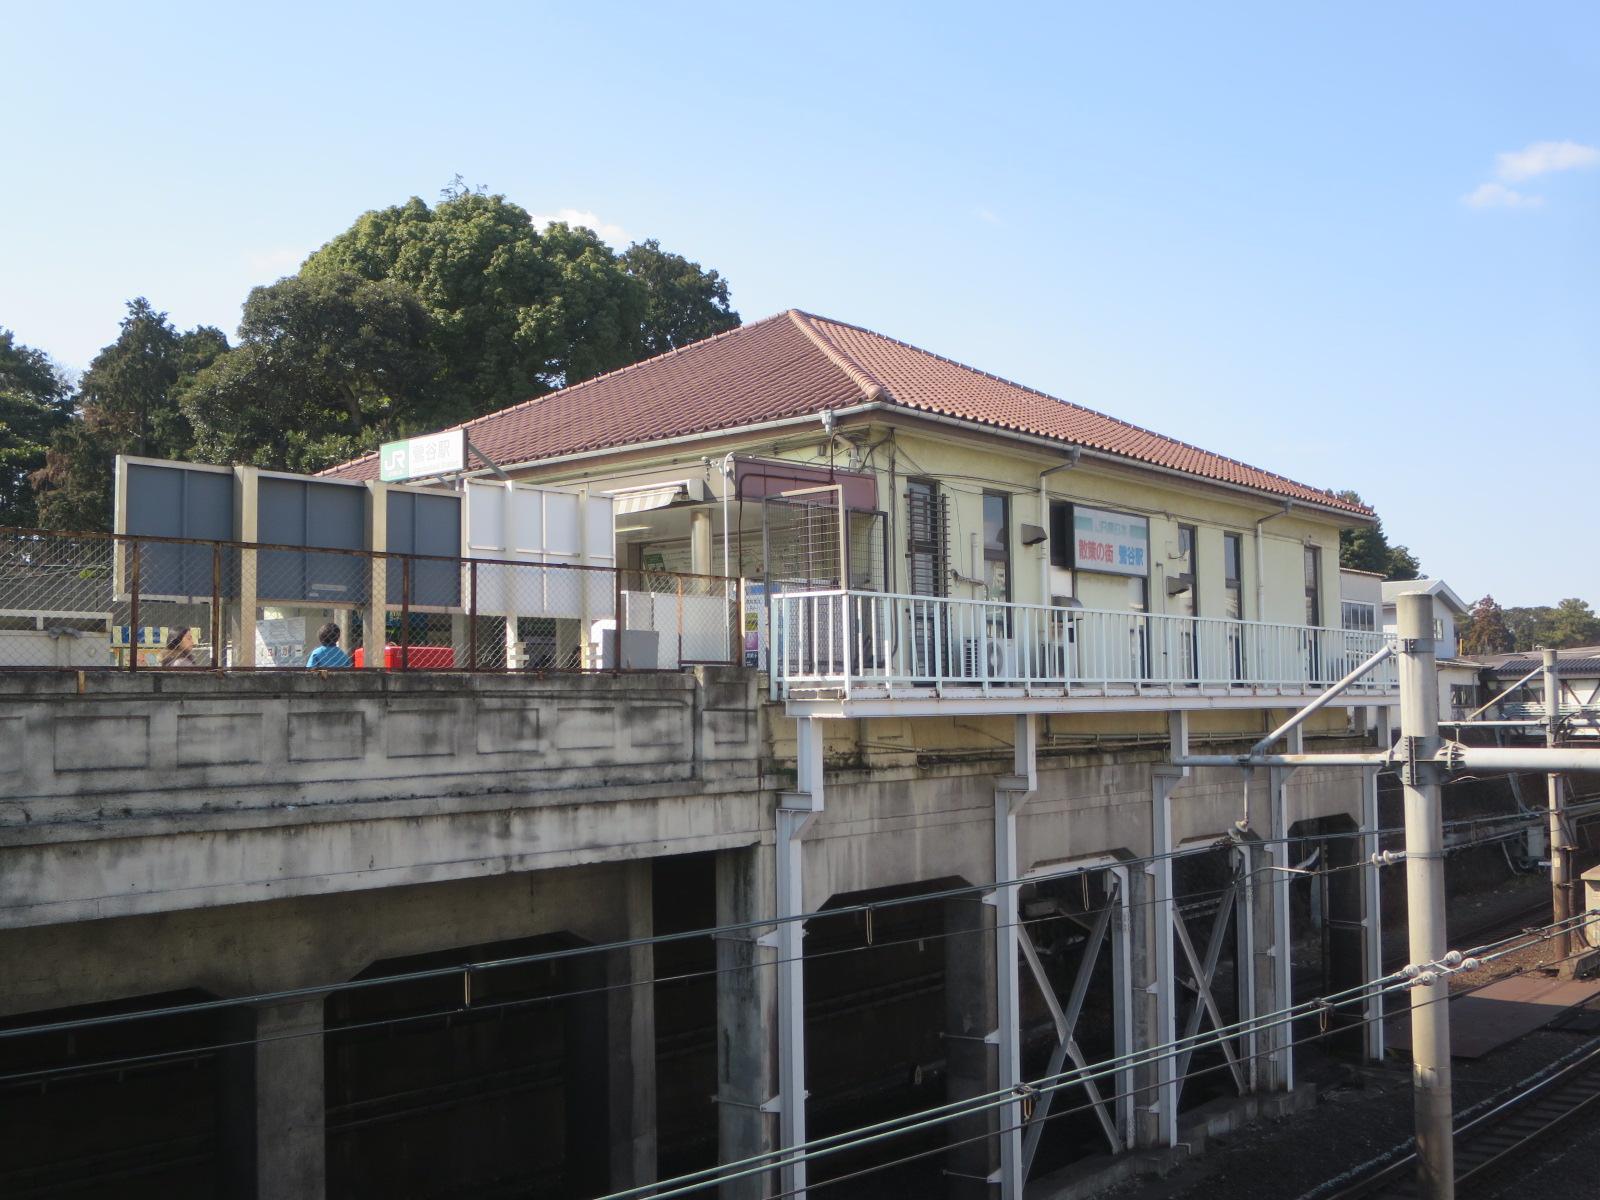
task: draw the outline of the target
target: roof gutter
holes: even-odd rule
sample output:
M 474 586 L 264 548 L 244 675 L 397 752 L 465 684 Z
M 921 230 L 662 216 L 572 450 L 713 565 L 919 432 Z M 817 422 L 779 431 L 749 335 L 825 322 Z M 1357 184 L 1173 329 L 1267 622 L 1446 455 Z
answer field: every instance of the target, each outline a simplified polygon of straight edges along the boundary
M 620 452 L 649 451 L 699 443 L 712 436 L 740 436 L 806 425 L 815 427 L 821 412 L 813 412 L 799 416 L 782 418 L 718 430 L 707 430 L 649 441 L 574 452 L 567 454 L 515 462 L 504 466 L 506 471 L 517 471 L 529 468 L 561 465 L 614 455 Z M 891 406 L 869 401 L 845 407 L 823 410 L 832 413 L 835 420 Z M 468 474 L 482 474 L 479 470 Z
M 621 451 L 650 451 L 701 442 L 710 436 L 734 437 L 816 423 L 822 411 L 830 411 L 836 419 L 874 412 L 893 413 L 970 432 L 976 427 L 1022 443 L 1059 453 L 1063 445 L 1076 447 L 1083 457 L 1205 485 L 1260 500 L 1280 498 L 1275 493 L 1135 459 L 1065 441 L 930 412 L 884 399 L 873 398 L 848 406 L 716 430 L 706 430 L 655 440 L 502 464 L 507 473 L 534 467 L 549 467 L 615 455 Z M 1376 518 L 1308 500 L 1298 499 L 1284 502 L 1315 509 L 1360 524 L 1376 524 Z M 484 474 L 478 470 L 468 475 Z
M 1266 499 L 1289 505 L 1316 509 L 1362 524 L 1377 524 L 1377 518 L 1309 500 L 1283 497 L 1276 493 L 1195 474 L 1065 441 L 951 417 L 891 402 L 860 405 L 861 410 L 877 408 L 969 431 L 976 427 L 986 429 L 1005 437 L 1059 453 L 1063 444 L 1080 449 L 1082 457 L 1125 467 L 1132 467 L 1245 495 L 1259 500 Z

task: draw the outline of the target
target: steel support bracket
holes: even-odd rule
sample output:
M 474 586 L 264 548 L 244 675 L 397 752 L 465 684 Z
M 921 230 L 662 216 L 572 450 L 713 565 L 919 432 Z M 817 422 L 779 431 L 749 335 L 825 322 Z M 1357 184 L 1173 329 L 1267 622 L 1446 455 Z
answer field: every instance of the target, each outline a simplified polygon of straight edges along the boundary
M 1398 759 L 1402 781 L 1407 786 L 1417 787 L 1428 781 L 1428 767 L 1432 765 L 1421 753 L 1424 738 L 1414 735 L 1402 735 L 1397 745 Z
M 778 796 L 778 809 L 794 812 L 821 812 L 821 806 L 811 791 L 779 791 Z
M 1405 654 L 1435 653 L 1436 639 L 1430 637 L 1426 638 L 1403 638 L 1398 640 L 1398 649 Z

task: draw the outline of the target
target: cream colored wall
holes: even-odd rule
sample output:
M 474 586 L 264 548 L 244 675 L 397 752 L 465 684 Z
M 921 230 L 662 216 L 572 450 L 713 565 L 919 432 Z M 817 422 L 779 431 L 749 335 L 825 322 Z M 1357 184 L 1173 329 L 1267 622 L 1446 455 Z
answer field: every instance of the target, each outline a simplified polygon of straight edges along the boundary
M 1268 500 L 1234 499 L 1202 485 L 1086 463 L 1048 477 L 1049 498 L 1139 514 L 1149 519 L 1151 563 L 1149 573 L 1151 612 L 1166 612 L 1165 568 L 1177 545 L 1179 523 L 1197 526 L 1200 614 L 1206 617 L 1224 615 L 1223 533 L 1241 534 L 1244 616 L 1255 619 L 1255 519 L 1282 508 Z M 970 535 L 982 529 L 982 493 L 986 489 L 1011 493 L 1013 600 L 1032 603 L 1040 601 L 1040 559 L 1048 554 L 1048 543 L 1024 549 L 1018 535 L 1023 522 L 1048 526 L 1048 513 L 1041 514 L 1037 488 L 1039 471 L 1061 460 L 1023 449 L 1013 451 L 968 439 L 899 431 L 894 438 L 896 528 L 903 532 L 905 520 L 904 480 L 910 475 L 935 478 L 950 497 L 952 557 L 960 574 L 971 575 Z M 1267 522 L 1264 531 L 1266 620 L 1299 624 L 1304 620 L 1303 547 L 1306 539 L 1322 548 L 1323 622 L 1338 625 L 1338 520 L 1296 510 Z M 1127 577 L 1078 572 L 1077 594 L 1087 608 L 1127 609 Z M 877 462 L 880 502 L 889 495 L 887 464 Z M 981 596 L 982 588 L 963 582 L 952 589 L 959 596 Z
M 721 495 L 720 458 L 730 451 L 826 466 L 830 449 L 834 466 L 867 468 L 877 474 L 879 506 L 892 511 L 891 586 L 905 589 L 906 482 L 910 478 L 932 478 L 949 497 L 951 563 L 960 576 L 974 577 L 972 537 L 982 532 L 982 494 L 986 488 L 1011 495 L 1012 600 L 1028 603 L 1041 601 L 1041 559 L 1047 560 L 1048 542 L 1027 549 L 1019 543 L 1022 523 L 1049 526 L 1038 500 L 1039 471 L 1064 461 L 1064 455 L 980 435 L 877 424 L 842 428 L 831 442 L 817 429 L 737 441 L 716 439 L 653 457 L 518 472 L 546 483 L 611 488 L 695 476 L 705 479 L 711 495 Z M 1139 469 L 1086 461 L 1048 477 L 1049 498 L 1138 514 L 1150 520 L 1150 611 L 1166 612 L 1165 569 L 1181 522 L 1197 526 L 1200 613 L 1203 617 L 1224 615 L 1223 533 L 1241 534 L 1244 617 L 1300 625 L 1304 617 L 1302 546 L 1308 540 L 1322 548 L 1322 613 L 1325 624 L 1338 626 L 1338 518 L 1300 509 L 1268 520 L 1262 534 L 1266 576 L 1264 613 L 1256 609 L 1256 520 L 1282 511 L 1281 504 Z M 1077 592 L 1085 607 L 1128 608 L 1126 577 L 1079 572 Z M 959 597 L 982 597 L 981 583 L 954 580 L 950 594 Z

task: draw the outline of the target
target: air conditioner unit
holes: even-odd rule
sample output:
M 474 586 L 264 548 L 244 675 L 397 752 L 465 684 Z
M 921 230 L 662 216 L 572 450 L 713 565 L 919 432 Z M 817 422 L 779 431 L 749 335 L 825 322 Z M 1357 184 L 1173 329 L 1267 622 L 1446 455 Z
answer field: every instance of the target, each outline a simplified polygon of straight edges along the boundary
M 1015 641 L 1010 638 L 989 638 L 982 642 L 975 639 L 965 639 L 963 649 L 963 678 L 971 680 L 989 679 L 994 680 L 1013 680 L 1019 677 Z M 986 662 L 981 658 L 986 649 Z

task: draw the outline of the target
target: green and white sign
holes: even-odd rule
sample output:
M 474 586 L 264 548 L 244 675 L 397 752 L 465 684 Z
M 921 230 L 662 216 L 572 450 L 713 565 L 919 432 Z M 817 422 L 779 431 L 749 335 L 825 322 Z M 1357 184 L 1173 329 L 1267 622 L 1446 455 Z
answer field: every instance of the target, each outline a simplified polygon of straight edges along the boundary
M 457 429 L 383 444 L 380 450 L 380 479 L 384 482 L 395 482 L 415 478 L 435 476 L 464 471 L 466 464 L 466 435 L 464 430 Z

